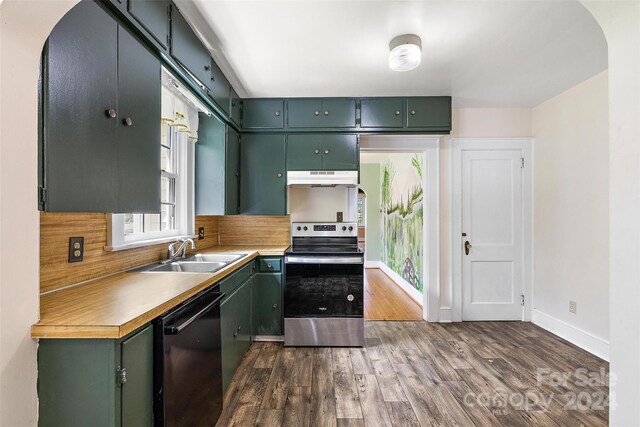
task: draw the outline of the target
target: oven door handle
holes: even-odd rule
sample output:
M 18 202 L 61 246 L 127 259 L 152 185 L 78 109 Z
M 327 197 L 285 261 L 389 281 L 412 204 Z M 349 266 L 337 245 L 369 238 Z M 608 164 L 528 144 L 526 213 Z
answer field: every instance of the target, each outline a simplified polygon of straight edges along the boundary
M 363 264 L 363 257 L 316 257 L 292 256 L 288 256 L 284 259 L 286 264 Z

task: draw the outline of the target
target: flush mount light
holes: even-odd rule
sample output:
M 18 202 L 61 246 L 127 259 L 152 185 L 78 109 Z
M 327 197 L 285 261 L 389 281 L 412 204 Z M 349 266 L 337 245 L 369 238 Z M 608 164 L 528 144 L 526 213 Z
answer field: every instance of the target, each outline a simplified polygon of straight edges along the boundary
M 390 51 L 389 58 L 389 67 L 395 71 L 407 71 L 415 68 L 421 63 L 421 39 L 416 35 L 410 34 L 407 34 L 394 37 L 389 44 Z

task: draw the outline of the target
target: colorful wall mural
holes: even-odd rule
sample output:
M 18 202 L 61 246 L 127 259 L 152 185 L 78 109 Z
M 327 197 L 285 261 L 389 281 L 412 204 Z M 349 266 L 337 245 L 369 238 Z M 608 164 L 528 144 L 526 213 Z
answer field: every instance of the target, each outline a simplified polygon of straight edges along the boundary
M 423 240 L 424 196 L 423 183 L 424 155 L 413 153 L 391 153 L 381 166 L 381 209 L 382 213 L 381 254 L 383 262 L 419 291 L 423 291 Z

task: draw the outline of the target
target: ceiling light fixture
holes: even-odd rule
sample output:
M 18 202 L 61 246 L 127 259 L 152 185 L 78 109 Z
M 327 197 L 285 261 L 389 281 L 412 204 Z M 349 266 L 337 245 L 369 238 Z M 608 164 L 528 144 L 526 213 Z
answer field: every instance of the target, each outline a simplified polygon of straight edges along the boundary
M 408 71 L 416 68 L 421 63 L 421 39 L 417 35 L 411 34 L 407 34 L 394 37 L 389 44 L 390 51 L 389 58 L 389 67 L 394 71 Z

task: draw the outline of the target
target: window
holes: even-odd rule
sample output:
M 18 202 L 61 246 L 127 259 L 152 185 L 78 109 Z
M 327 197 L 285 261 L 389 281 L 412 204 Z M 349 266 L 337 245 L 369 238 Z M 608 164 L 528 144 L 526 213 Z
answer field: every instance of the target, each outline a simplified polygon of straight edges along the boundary
M 364 227 L 365 225 L 366 211 L 365 212 L 366 206 L 366 204 L 364 194 L 360 193 L 359 195 L 358 193 L 357 206 L 357 222 L 359 227 Z
M 158 119 L 161 123 L 161 154 L 160 158 L 161 174 L 160 180 L 161 196 L 159 213 L 127 213 L 110 215 L 110 230 L 107 250 L 117 250 L 159 243 L 193 235 L 195 226 L 194 207 L 194 143 L 197 139 L 198 110 L 211 114 L 200 105 L 196 104 L 193 95 L 186 93 L 167 72 L 163 69 L 162 82 L 162 107 L 163 117 Z

